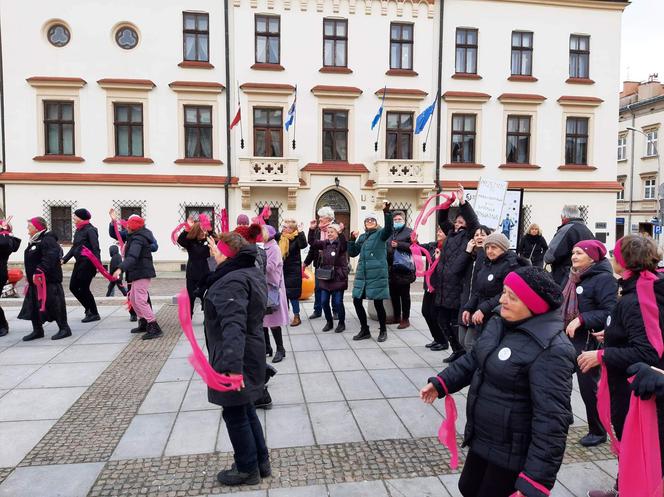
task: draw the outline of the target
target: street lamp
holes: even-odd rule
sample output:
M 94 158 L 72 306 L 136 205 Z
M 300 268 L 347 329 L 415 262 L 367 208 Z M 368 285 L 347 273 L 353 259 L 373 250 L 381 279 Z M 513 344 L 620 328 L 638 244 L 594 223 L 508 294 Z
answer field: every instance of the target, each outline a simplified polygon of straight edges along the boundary
M 657 165 L 658 163 L 656 178 L 657 192 L 658 214 L 661 223 L 663 219 L 664 211 L 662 207 L 662 194 L 661 190 L 664 185 L 660 184 L 661 172 L 661 161 L 656 142 L 653 142 L 653 146 L 655 155 L 657 159 Z M 647 134 L 641 130 L 631 126 L 627 126 L 626 129 L 633 132 L 637 132 L 647 138 Z M 633 183 L 633 170 L 632 172 L 632 178 L 630 178 L 630 183 Z M 627 233 L 631 232 L 631 225 L 629 228 L 630 231 Z M 631 197 L 630 200 L 631 203 Z

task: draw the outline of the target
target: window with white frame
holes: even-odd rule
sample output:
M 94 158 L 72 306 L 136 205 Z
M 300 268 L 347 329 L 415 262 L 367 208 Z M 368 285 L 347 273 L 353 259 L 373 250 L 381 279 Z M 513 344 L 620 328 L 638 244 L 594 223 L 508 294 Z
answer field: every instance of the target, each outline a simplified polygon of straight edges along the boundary
M 658 154 L 658 129 L 650 129 L 645 131 L 646 139 L 646 151 L 645 155 L 648 157 L 657 156 Z
M 620 191 L 617 192 L 617 200 L 624 200 L 625 198 L 624 194 L 625 186 L 625 179 L 619 179 L 618 182 L 621 188 Z
M 617 156 L 617 160 L 619 161 L 626 160 L 627 142 L 627 135 L 625 134 L 620 134 L 618 138 Z
M 644 178 L 644 200 L 651 200 L 655 199 L 656 181 L 654 177 Z

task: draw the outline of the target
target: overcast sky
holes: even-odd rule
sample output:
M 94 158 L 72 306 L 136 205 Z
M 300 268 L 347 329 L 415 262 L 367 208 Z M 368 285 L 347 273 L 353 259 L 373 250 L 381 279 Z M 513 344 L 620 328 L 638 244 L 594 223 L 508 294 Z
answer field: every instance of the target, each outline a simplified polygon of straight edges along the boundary
M 664 0 L 633 0 L 623 13 L 622 28 L 621 80 L 645 81 L 650 73 L 659 73 L 659 81 L 664 82 Z

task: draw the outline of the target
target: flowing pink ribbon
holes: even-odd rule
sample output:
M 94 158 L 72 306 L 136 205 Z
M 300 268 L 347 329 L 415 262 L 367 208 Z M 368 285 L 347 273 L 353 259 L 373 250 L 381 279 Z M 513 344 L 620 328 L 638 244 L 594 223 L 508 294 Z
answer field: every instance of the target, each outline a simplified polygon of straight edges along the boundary
M 550 490 L 545 487 L 539 483 L 533 480 L 524 473 L 523 472 L 519 474 L 519 478 L 527 482 L 531 485 L 537 490 L 547 496 L 551 495 L 550 494 Z M 509 497 L 519 497 L 519 491 L 514 493 Z
M 124 256 L 125 246 L 125 244 L 120 232 L 118 225 L 118 221 L 114 219 L 113 224 L 114 230 L 121 254 Z
M 604 350 L 598 351 L 598 355 L 601 365 L 601 375 L 598 383 L 597 402 L 598 415 L 601 423 L 608 435 L 611 441 L 611 451 L 618 457 L 620 450 L 620 442 L 617 438 L 613 430 L 611 418 L 610 393 L 608 383 L 608 372 L 606 366 L 602 361 Z
M 37 272 L 33 275 L 33 283 L 35 284 L 37 292 L 37 298 L 40 303 L 40 312 L 44 312 L 46 310 L 47 290 L 46 283 L 46 279 L 45 275 L 42 270 L 38 269 L 37 268 Z
M 228 212 L 226 208 L 223 208 L 221 212 L 221 231 L 222 233 L 226 233 L 230 231 Z
M 180 231 L 188 226 L 188 222 L 184 222 L 179 224 L 174 228 L 174 229 L 171 234 L 171 240 L 173 244 L 177 245 L 177 241 Z
M 191 320 L 190 307 L 190 301 L 186 289 L 182 289 L 178 296 L 178 311 L 180 323 L 184 333 L 190 344 L 192 349 L 192 353 L 189 357 L 189 361 L 197 373 L 209 387 L 215 390 L 224 392 L 229 391 L 237 391 L 242 388 L 243 379 L 243 375 L 239 374 L 235 374 L 227 375 L 216 372 L 209 363 L 198 343 L 195 336 Z
M 212 230 L 211 220 L 210 219 L 206 214 L 202 213 L 200 214 L 199 215 L 199 222 L 202 229 L 206 232 L 208 232 Z
M 438 432 L 438 439 L 450 452 L 451 456 L 450 465 L 451 469 L 457 469 L 459 463 L 458 448 L 456 444 L 456 429 L 457 411 L 456 404 L 453 397 L 449 393 L 444 381 L 440 377 L 436 376 L 435 378 L 441 386 L 445 394 L 445 417 L 440 426 Z
M 84 246 L 81 250 L 81 255 L 88 258 L 93 265 L 100 273 L 106 279 L 111 282 L 119 280 L 112 275 L 108 271 L 99 260 L 92 252 L 89 248 Z

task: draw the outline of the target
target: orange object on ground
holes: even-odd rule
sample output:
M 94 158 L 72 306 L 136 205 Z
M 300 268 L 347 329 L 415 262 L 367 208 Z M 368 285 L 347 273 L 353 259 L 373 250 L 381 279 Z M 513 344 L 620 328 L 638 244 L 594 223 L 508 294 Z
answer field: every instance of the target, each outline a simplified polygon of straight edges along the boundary
M 13 268 L 8 270 L 8 283 L 13 284 L 17 283 L 18 282 L 23 278 L 24 274 L 22 270 L 17 268 Z
M 311 268 L 307 267 L 304 271 L 308 277 L 303 276 L 302 283 L 302 289 L 301 294 L 299 300 L 307 300 L 313 295 L 315 287 L 315 279 L 314 272 Z

